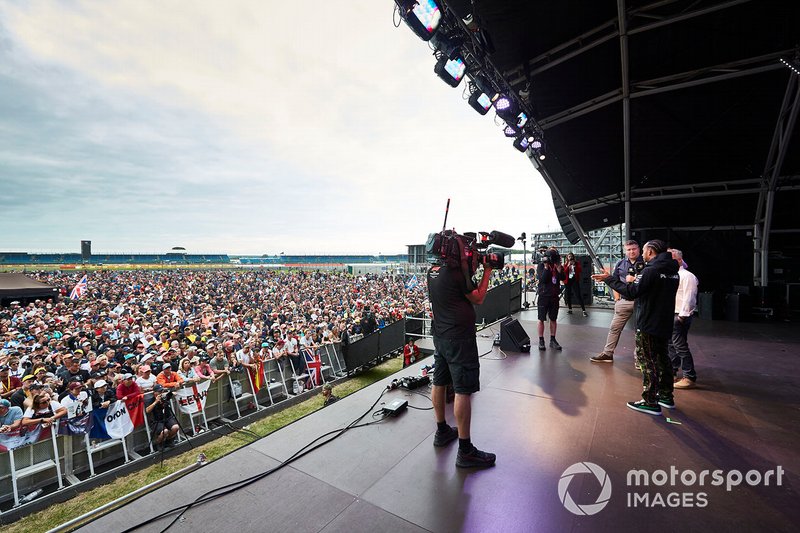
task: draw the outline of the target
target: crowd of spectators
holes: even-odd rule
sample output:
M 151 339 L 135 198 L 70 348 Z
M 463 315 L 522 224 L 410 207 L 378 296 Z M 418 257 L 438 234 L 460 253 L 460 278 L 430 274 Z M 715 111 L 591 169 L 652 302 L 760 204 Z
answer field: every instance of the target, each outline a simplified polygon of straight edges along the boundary
M 63 402 L 85 397 L 98 407 L 131 394 L 148 393 L 157 388 L 171 389 L 204 379 L 220 379 L 234 368 L 254 366 L 258 358 L 297 358 L 301 346 L 315 351 L 322 343 L 346 341 L 357 335 L 370 333 L 407 315 L 428 311 L 427 290 L 421 285 L 408 289 L 405 277 L 393 275 L 350 275 L 341 272 L 189 270 L 143 271 L 99 271 L 88 274 L 88 287 L 79 300 L 71 300 L 66 296 L 84 273 L 74 272 L 35 273 L 31 276 L 59 288 L 62 296 L 58 301 L 42 300 L 0 309 L 0 396 L 24 411 L 35 407 L 36 399 Z

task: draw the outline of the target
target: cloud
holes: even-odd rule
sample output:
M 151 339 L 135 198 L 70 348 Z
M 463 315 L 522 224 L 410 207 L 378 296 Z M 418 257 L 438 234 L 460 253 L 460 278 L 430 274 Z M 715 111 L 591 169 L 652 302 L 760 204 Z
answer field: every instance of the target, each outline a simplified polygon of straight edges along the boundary
M 451 222 L 460 231 L 495 228 L 514 233 L 556 223 L 548 192 L 526 158 L 514 150 L 487 117 L 479 117 L 461 99 L 461 88 L 452 90 L 435 77 L 430 50 L 405 27 L 391 27 L 392 2 L 159 2 L 105 2 L 101 10 L 95 3 L 18 2 L 0 8 L 5 26 L 0 48 L 0 80 L 16 104 L 0 104 L 0 141 L 0 170 L 19 200 L 15 212 L 3 215 L 5 223 L 26 208 L 25 183 L 56 190 L 62 204 L 77 203 L 84 213 L 63 220 L 70 230 L 103 236 L 109 249 L 122 245 L 146 249 L 175 245 L 176 238 L 196 249 L 259 253 L 370 252 L 403 253 L 405 244 L 423 241 L 426 234 L 440 226 L 446 197 L 453 198 Z M 45 215 L 14 227 L 18 236 L 33 241 L 52 231 L 53 218 Z M 110 217 L 115 220 L 113 233 L 103 229 Z M 47 204 L 60 205 L 51 192 Z

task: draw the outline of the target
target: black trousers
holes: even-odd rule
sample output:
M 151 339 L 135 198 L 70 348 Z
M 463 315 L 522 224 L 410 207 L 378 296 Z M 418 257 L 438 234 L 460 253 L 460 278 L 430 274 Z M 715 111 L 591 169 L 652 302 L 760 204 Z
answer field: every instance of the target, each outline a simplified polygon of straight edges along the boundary
M 565 299 L 568 309 L 572 310 L 572 300 L 573 292 L 577 297 L 577 302 L 579 303 L 582 310 L 585 311 L 585 308 L 583 300 L 579 282 L 576 280 L 574 280 L 565 286 L 565 291 L 564 295 Z

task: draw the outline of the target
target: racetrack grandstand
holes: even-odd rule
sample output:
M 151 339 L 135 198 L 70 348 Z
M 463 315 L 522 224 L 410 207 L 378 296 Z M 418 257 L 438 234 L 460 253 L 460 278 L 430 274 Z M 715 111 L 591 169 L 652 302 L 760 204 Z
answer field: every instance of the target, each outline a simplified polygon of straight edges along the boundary
M 409 260 L 406 254 L 389 255 L 289 255 L 233 256 L 226 254 L 194 254 L 176 253 L 154 254 L 93 254 L 87 261 L 83 261 L 80 253 L 39 253 L 17 252 L 0 252 L 0 266 L 36 266 L 81 265 L 86 264 L 94 266 L 111 265 L 216 265 L 224 264 L 258 266 L 295 266 L 299 265 L 334 266 L 353 264 L 399 263 Z

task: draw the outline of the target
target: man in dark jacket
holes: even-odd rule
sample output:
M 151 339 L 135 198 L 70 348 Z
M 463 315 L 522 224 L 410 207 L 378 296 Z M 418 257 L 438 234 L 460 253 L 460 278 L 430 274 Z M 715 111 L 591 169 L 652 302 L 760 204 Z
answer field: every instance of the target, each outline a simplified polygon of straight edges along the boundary
M 628 283 L 612 278 L 609 273 L 597 274 L 591 277 L 598 281 L 603 281 L 623 296 L 636 301 L 636 331 L 635 356 L 643 374 L 643 387 L 642 400 L 626 404 L 631 409 L 653 415 L 660 415 L 662 407 L 675 408 L 673 396 L 673 372 L 668 353 L 668 343 L 672 333 L 674 318 L 674 303 L 679 281 L 678 266 L 664 242 L 659 240 L 651 240 L 643 246 L 643 255 L 647 265 L 635 281 Z

